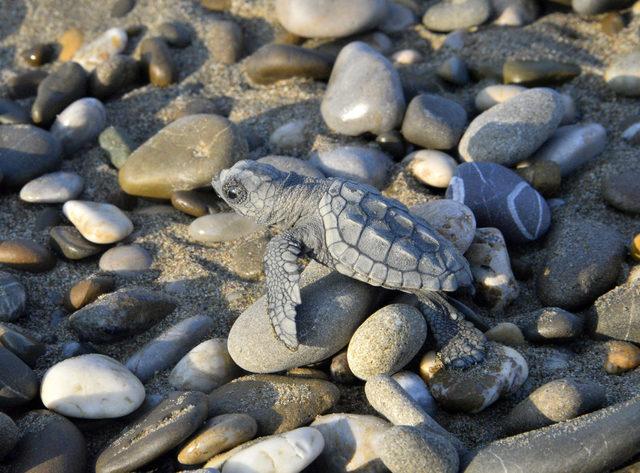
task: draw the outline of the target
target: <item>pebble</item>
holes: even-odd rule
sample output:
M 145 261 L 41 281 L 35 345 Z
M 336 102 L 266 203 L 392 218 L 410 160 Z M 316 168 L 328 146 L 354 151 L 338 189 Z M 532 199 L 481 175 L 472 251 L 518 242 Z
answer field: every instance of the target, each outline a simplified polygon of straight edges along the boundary
M 538 16 L 539 10 L 538 4 L 531 0 L 491 0 L 493 15 L 495 17 L 494 24 L 504 26 L 524 26 L 535 21 Z
M 582 318 L 564 310 L 556 307 L 547 307 L 531 313 L 526 316 L 526 320 L 522 324 L 522 330 L 524 335 L 529 341 L 538 343 L 561 342 L 576 340 L 582 335 L 583 329 L 583 322 Z
M 169 45 L 176 48 L 185 48 L 191 44 L 192 40 L 190 27 L 184 23 L 176 21 L 162 23 L 158 28 L 158 31 L 163 38 L 167 43 Z
M 120 241 L 132 233 L 133 229 L 133 224 L 125 214 L 117 207 L 111 204 L 77 200 L 70 200 L 65 203 L 63 207 L 63 213 L 86 239 L 92 243 L 101 244 L 108 244 Z
M 550 89 L 536 88 L 518 94 L 512 98 L 487 110 L 473 120 L 462 137 L 458 149 L 464 161 L 493 162 L 507 166 L 515 164 L 531 156 L 555 131 L 563 117 L 564 109 L 560 95 Z M 512 139 L 514 135 L 519 136 L 517 140 Z
M 87 354 L 59 362 L 47 370 L 42 379 L 41 398 L 44 405 L 49 409 L 65 416 L 88 419 L 101 419 L 122 417 L 136 410 L 142 403 L 145 397 L 145 389 L 141 382 L 121 364 L 112 358 L 98 354 Z
M 99 145 L 107 154 L 112 165 L 118 169 L 122 168 L 135 147 L 131 139 L 128 135 L 122 128 L 115 126 L 109 126 L 102 131 L 98 138 Z
M 174 208 L 188 215 L 195 217 L 199 217 L 213 213 L 217 213 L 222 205 L 222 203 L 216 195 L 210 192 L 188 191 L 176 191 L 171 194 L 171 202 Z
M 621 340 L 629 341 L 635 343 L 640 343 L 640 321 L 637 317 L 637 309 L 640 305 L 640 281 L 636 280 L 623 284 L 600 296 L 595 302 L 595 309 L 591 312 L 589 321 L 592 332 L 598 335 Z
M 335 405 L 339 396 L 339 389 L 329 381 L 272 375 L 249 375 L 237 379 L 214 390 L 209 396 L 209 416 L 241 412 L 256 419 L 259 435 L 266 435 L 283 433 L 309 423 L 318 415 L 323 413 Z
M 113 4 L 111 10 L 111 18 L 120 18 L 125 16 L 134 8 L 136 4 L 136 0 L 116 0 Z
M 428 8 L 422 19 L 423 24 L 430 30 L 438 32 L 450 32 L 455 30 L 466 29 L 471 27 L 480 25 L 488 19 L 491 13 L 491 6 L 488 0 L 444 0 Z
M 610 205 L 618 210 L 634 214 L 640 214 L 640 188 L 637 181 L 638 175 L 628 171 L 615 174 L 610 174 L 604 177 L 603 190 L 603 196 L 605 201 Z
M 485 333 L 485 337 L 489 340 L 501 344 L 514 347 L 526 344 L 524 336 L 520 328 L 515 324 L 508 322 L 503 322 L 497 324 Z
M 504 438 L 490 443 L 468 455 L 462 462 L 465 467 L 465 473 L 491 473 L 504 470 L 504 465 L 509 465 L 509 471 L 534 471 L 538 473 L 572 472 L 597 473 L 609 470 L 625 462 L 637 454 L 640 435 L 636 427 L 640 421 L 640 398 L 636 396 L 632 399 L 574 419 L 513 437 Z
M 434 434 L 427 435 L 419 429 L 411 426 L 394 426 L 385 432 L 378 441 L 378 448 L 380 456 L 386 467 L 393 473 L 418 473 L 422 472 L 445 473 L 457 473 L 459 469 L 459 459 L 458 454 L 452 445 L 442 437 Z
M 229 115 L 231 107 L 231 101 L 224 97 L 220 97 L 217 99 L 211 99 L 200 97 L 178 96 L 170 105 L 166 112 L 166 121 L 171 122 L 183 117 L 191 115 L 204 114 L 218 114 L 226 117 Z
M 72 314 L 68 320 L 70 328 L 84 341 L 100 343 L 109 343 L 130 338 L 146 331 L 156 324 L 175 309 L 176 305 L 173 299 L 161 293 L 138 287 L 128 287 L 106 295 Z
M 220 12 L 225 11 L 230 9 L 231 7 L 232 0 L 201 0 L 202 7 L 208 10 L 213 11 Z
M 512 409 L 507 416 L 504 422 L 504 429 L 511 434 L 519 433 L 541 428 L 552 424 L 569 420 L 602 407 L 605 402 L 605 389 L 600 385 L 590 381 L 584 381 L 568 378 L 563 378 L 549 382 L 538 388 Z
M 600 21 L 600 27 L 603 33 L 608 34 L 606 35 L 614 36 L 625 28 L 625 21 L 623 17 L 619 13 L 615 12 L 610 12 L 603 17 Z
M 472 211 L 466 205 L 451 199 L 440 199 L 415 205 L 410 208 L 410 212 L 426 221 L 443 236 L 447 239 L 463 254 L 469 249 L 474 238 L 476 230 L 476 220 Z
M 124 245 L 115 247 L 108 250 L 102 255 L 99 261 L 99 267 L 102 271 L 115 273 L 122 276 L 136 275 L 149 269 L 153 262 L 153 258 L 145 248 L 135 245 Z
M 84 188 L 84 179 L 79 175 L 73 172 L 61 171 L 43 175 L 27 183 L 20 191 L 20 198 L 24 201 L 31 203 L 62 203 L 77 198 L 82 192 Z
M 418 352 L 426 340 L 427 332 L 427 326 L 423 315 L 416 308 L 403 304 L 393 304 L 382 308 L 374 313 L 361 324 L 352 336 L 347 350 L 348 363 L 354 375 L 361 379 L 366 380 L 381 374 L 394 374 L 403 368 Z
M 18 406 L 25 404 L 29 402 L 36 397 L 38 389 L 38 380 L 34 372 L 16 355 L 3 346 L 0 346 L 0 409 Z
M 12 100 L 0 98 L 0 125 L 29 124 L 30 122 L 30 117 L 27 111 L 20 105 Z
M 84 45 L 77 51 L 73 57 L 74 61 L 79 64 L 89 73 L 93 71 L 99 64 L 120 53 L 124 50 L 127 45 L 127 34 L 122 28 L 111 28 L 91 42 Z
M 307 124 L 307 120 L 293 120 L 282 125 L 272 132 L 269 138 L 269 146 L 272 151 L 293 152 L 298 148 L 303 146 L 306 140 L 305 131 Z
M 520 293 L 519 285 L 512 271 L 506 242 L 499 229 L 490 228 L 477 228 L 474 240 L 465 254 L 470 266 L 474 279 L 474 285 L 477 292 L 475 296 L 492 309 L 492 314 L 503 312 L 505 308 L 517 299 Z
M 594 159 L 603 152 L 607 143 L 607 136 L 605 128 L 597 123 L 589 123 L 564 126 L 557 129 L 544 145 L 537 150 L 531 157 L 531 161 L 553 161 L 559 165 L 563 177 L 569 175 L 577 169 Z
M 132 57 L 120 54 L 116 54 L 96 66 L 89 78 L 89 90 L 91 95 L 101 100 L 105 100 L 117 95 L 125 92 L 138 82 L 140 74 L 140 63 Z
M 150 82 L 157 87 L 166 87 L 174 83 L 178 80 L 178 73 L 167 44 L 162 38 L 156 37 L 152 37 L 142 41 L 139 48 L 141 62 L 146 70 L 147 76 Z
M 169 382 L 176 390 L 191 390 L 209 393 L 214 389 L 231 381 L 240 375 L 240 370 L 230 356 L 227 347 L 227 340 L 223 338 L 216 338 L 202 342 L 189 351 L 175 366 L 169 375 Z
M 445 153 L 435 150 L 419 150 L 409 155 L 405 158 L 408 163 L 408 167 L 415 178 L 419 181 L 427 185 L 438 188 L 447 188 L 457 166 L 457 162 L 452 157 Z
M 359 381 L 352 372 L 348 364 L 347 351 L 342 351 L 332 358 L 330 366 L 330 371 L 331 379 L 336 382 L 342 384 L 354 384 Z
M 62 215 L 58 208 L 52 207 L 46 207 L 37 212 L 34 224 L 34 228 L 36 232 L 40 232 L 47 229 L 60 223 L 62 219 Z
M 615 92 L 621 95 L 632 97 L 640 96 L 640 53 L 633 52 L 625 55 L 616 56 L 608 67 L 605 72 L 604 78 L 610 88 Z
M 574 11 L 582 15 L 596 15 L 611 10 L 621 10 L 633 5 L 634 0 L 572 0 L 571 5 Z
M 31 117 L 34 123 L 41 126 L 48 126 L 55 120 L 56 116 L 64 110 L 67 106 L 86 95 L 88 78 L 87 73 L 77 62 L 66 62 L 54 69 L 49 74 L 39 85 L 36 99 L 31 110 Z
M 28 365 L 33 368 L 39 358 L 45 353 L 46 349 L 45 345 L 26 333 L 25 331 L 14 325 L 0 323 L 0 345 L 13 353 Z
M 344 413 L 335 413 L 316 417 L 311 426 L 321 433 L 325 442 L 325 447 L 314 463 L 314 467 L 319 471 L 334 472 L 357 472 L 382 473 L 386 470 L 379 456 L 377 443 L 380 436 L 391 427 L 389 423 L 375 416 Z
M 386 154 L 373 148 L 357 146 L 342 146 L 330 150 L 314 152 L 308 161 L 328 177 L 336 177 L 358 181 L 380 189 L 385 187 L 391 170 L 394 164 L 393 160 Z
M 267 249 L 268 239 L 264 236 L 257 236 L 241 243 L 233 250 L 230 256 L 231 260 L 228 265 L 228 269 L 242 278 L 247 279 L 258 279 L 263 273 L 263 257 Z
M 71 311 L 76 311 L 93 302 L 99 297 L 114 290 L 115 286 L 115 281 L 113 277 L 109 275 L 104 275 L 99 274 L 82 280 L 74 284 L 66 295 L 64 303 L 65 307 Z
M 262 228 L 252 220 L 234 212 L 222 212 L 215 214 L 202 216 L 196 219 L 190 224 L 188 229 L 190 238 L 195 242 L 207 244 L 226 241 L 232 241 L 243 238 L 256 232 Z
M 262 473 L 300 473 L 318 457 L 324 448 L 325 443 L 322 434 L 316 429 L 309 427 L 302 427 L 294 430 L 264 439 L 230 457 L 224 464 L 223 471 L 227 473 L 243 473 L 247 472 Z
M 28 182 L 48 172 L 56 170 L 61 165 L 61 143 L 52 135 L 46 131 L 31 125 L 1 125 L 0 130 L 0 172 L 3 176 L 2 184 L 5 188 L 14 189 L 19 189 Z
M 30 66 L 37 67 L 41 66 L 51 61 L 53 57 L 54 49 L 52 45 L 44 43 L 39 43 L 27 49 L 22 52 L 21 56 L 24 62 Z
M 0 461 L 12 451 L 18 442 L 20 433 L 17 427 L 11 418 L 7 415 L 3 413 L 0 413 Z
M 122 189 L 129 194 L 145 197 L 168 199 L 175 190 L 190 190 L 201 187 L 209 187 L 213 178 L 219 174 L 221 170 L 229 168 L 236 162 L 245 158 L 248 151 L 246 142 L 235 125 L 223 117 L 210 114 L 201 114 L 183 117 L 169 124 L 132 153 L 121 168 L 119 174 L 119 182 Z
M 106 126 L 107 122 L 106 111 L 103 104 L 95 98 L 85 97 L 74 102 L 62 111 L 57 117 L 51 128 L 51 133 L 60 140 L 65 155 L 69 156 L 87 145 L 93 144 L 96 139 Z
M 424 59 L 423 55 L 418 51 L 414 49 L 403 49 L 394 53 L 391 57 L 394 64 L 404 65 L 408 65 L 415 64 L 422 62 Z
M 195 465 L 203 463 L 219 453 L 226 451 L 252 439 L 257 434 L 257 423 L 253 418 L 245 414 L 226 414 L 209 419 L 202 427 L 180 451 L 178 455 L 178 461 L 184 465 Z
M 213 320 L 207 316 L 201 315 L 187 318 L 169 328 L 138 350 L 127 360 L 126 365 L 129 370 L 143 382 L 149 381 L 156 373 L 172 367 L 193 348 L 205 339 L 213 329 Z
M 458 56 L 452 56 L 446 60 L 437 68 L 436 72 L 439 77 L 449 83 L 460 86 L 464 86 L 470 82 L 470 75 L 465 61 Z
M 545 197 L 554 197 L 559 194 L 561 187 L 562 177 L 560 165 L 553 161 L 540 160 L 542 161 L 536 161 L 525 167 L 520 167 L 516 169 L 517 173 L 536 190 Z
M 258 161 L 271 165 L 284 172 L 293 172 L 300 175 L 320 179 L 326 178 L 325 176 L 319 169 L 312 165 L 307 160 L 286 156 L 270 155 L 258 159 Z
M 36 95 L 40 84 L 49 74 L 44 70 L 36 69 L 21 72 L 9 77 L 7 81 L 8 96 L 14 99 L 19 99 L 28 98 Z M 29 124 L 31 120 L 29 116 Z
M 630 343 L 622 341 L 614 340 L 615 341 L 610 341 L 605 344 L 606 354 L 604 365 L 605 371 L 610 374 L 621 374 L 627 371 L 632 370 L 640 366 L 640 348 Z
M 389 60 L 365 43 L 357 41 L 349 44 L 342 49 L 335 62 L 321 105 L 321 114 L 326 124 L 332 131 L 342 134 L 354 136 L 367 132 L 378 134 L 392 130 L 401 124 L 405 109 L 405 100 L 399 75 Z M 353 84 L 359 84 L 356 89 Z
M 101 452 L 96 461 L 95 469 L 96 473 L 123 473 L 137 470 L 181 444 L 187 439 L 200 427 L 207 417 L 207 400 L 204 394 L 196 392 L 177 392 L 170 395 L 140 420 L 133 424 L 116 438 Z
M 93 243 L 85 239 L 75 227 L 69 226 L 55 226 L 49 231 L 50 239 L 50 245 L 57 253 L 71 260 L 81 260 L 101 253 L 105 250 L 105 246 Z
M 311 262 L 302 274 L 300 283 L 302 304 L 298 306 L 296 320 L 300 345 L 296 351 L 288 350 L 275 335 L 267 312 L 266 297 L 262 297 L 240 315 L 230 330 L 228 348 L 233 359 L 239 366 L 248 371 L 262 373 L 277 372 L 318 362 L 330 357 L 346 347 L 352 335 L 363 320 L 371 314 L 380 293 L 379 289 L 332 271 L 318 263 Z
M 407 141 L 422 147 L 432 149 L 451 149 L 457 145 L 467 123 L 467 115 L 463 107 L 455 101 L 436 95 L 422 94 L 413 98 L 408 107 L 402 123 L 402 134 Z
M 446 192 L 446 197 L 464 204 L 472 210 L 479 226 L 494 227 L 500 230 L 508 242 L 525 242 L 537 240 L 548 231 L 551 221 L 550 210 L 544 198 L 527 183 L 511 170 L 497 163 L 473 163 L 459 164 Z
M 500 398 L 516 392 L 528 378 L 528 366 L 526 361 L 519 352 L 510 347 L 499 345 L 489 342 L 487 348 L 487 357 L 484 363 L 476 365 L 465 371 L 463 375 L 457 370 L 444 368 L 438 371 L 428 382 L 432 395 L 443 408 L 452 412 L 476 413 L 481 412 Z
M 310 38 L 336 38 L 350 36 L 371 29 L 380 23 L 388 13 L 388 6 L 386 0 L 334 0 L 329 3 L 324 2 L 320 3 L 312 0 L 276 0 L 275 5 L 278 20 L 286 30 L 299 36 Z
M 240 59 L 243 48 L 243 32 L 239 25 L 233 21 L 227 20 L 215 20 L 208 25 L 207 39 L 210 54 L 215 62 L 228 65 L 236 63 Z
M 626 128 L 622 134 L 622 139 L 627 142 L 633 145 L 637 145 L 640 144 L 640 121 L 633 123 Z
M 96 353 L 96 350 L 90 345 L 85 343 L 77 342 L 68 342 L 63 345 L 61 354 L 64 360 L 65 359 L 76 357 L 83 355 Z
M 49 271 L 56 265 L 56 259 L 48 249 L 40 244 L 33 241 L 21 239 L 15 239 L 13 240 L 0 240 L 0 264 L 14 269 L 28 271 L 36 273 Z
M 64 32 L 57 40 L 61 47 L 60 51 L 58 55 L 58 60 L 61 62 L 68 62 L 73 58 L 84 42 L 84 34 L 79 28 L 72 27 Z
M 399 160 L 405 157 L 408 149 L 411 146 L 404 142 L 402 135 L 398 131 L 392 130 L 393 131 L 382 133 L 376 137 L 376 142 L 382 151 L 392 156 L 395 160 Z
M 413 11 L 408 7 L 399 3 L 389 1 L 388 4 L 388 11 L 378 26 L 381 31 L 388 34 L 401 33 L 417 23 L 417 18 Z
M 479 112 L 483 112 L 491 108 L 496 105 L 504 102 L 527 90 L 526 88 L 518 85 L 508 85 L 498 84 L 496 85 L 490 85 L 480 90 L 475 97 L 474 101 L 475 107 Z
M 632 241 L 630 245 L 630 254 L 632 258 L 636 261 L 640 261 L 640 234 L 636 234 Z
M 0 271 L 0 321 L 13 321 L 19 318 L 24 312 L 26 307 L 27 295 L 26 290 L 19 280 L 9 273 L 4 271 Z
M 34 410 L 29 412 L 16 423 L 21 433 L 20 439 L 11 457 L 11 461 L 8 465 L 8 471 L 36 473 L 85 473 L 87 464 L 87 449 L 85 440 L 79 429 L 70 421 L 64 417 L 47 410 Z
M 581 71 L 580 67 L 571 63 L 567 63 L 546 59 L 540 60 L 506 60 L 503 66 L 503 80 L 505 84 L 516 84 L 528 87 L 559 85 L 572 79 L 580 75 Z
M 400 371 L 391 376 L 413 400 L 428 414 L 433 417 L 437 410 L 436 402 L 425 383 L 420 376 L 410 371 Z
M 547 250 L 547 257 L 539 273 L 537 281 L 537 292 L 541 302 L 547 306 L 558 307 L 568 310 L 576 310 L 581 309 L 592 303 L 599 296 L 606 292 L 615 284 L 625 252 L 622 236 L 612 227 L 599 222 L 582 218 L 576 218 L 556 226 L 548 237 Z M 626 325 L 621 323 L 620 328 Z

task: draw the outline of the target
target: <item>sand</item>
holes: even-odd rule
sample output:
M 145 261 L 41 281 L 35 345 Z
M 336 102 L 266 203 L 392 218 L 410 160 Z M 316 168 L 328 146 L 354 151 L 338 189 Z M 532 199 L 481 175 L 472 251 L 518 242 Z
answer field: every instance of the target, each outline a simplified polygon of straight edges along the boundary
M 245 34 L 245 56 L 273 39 L 277 25 L 271 0 L 234 0 L 231 13 L 217 14 L 205 11 L 193 0 L 139 0 L 134 10 L 121 19 L 110 18 L 111 1 L 79 2 L 72 0 L 0 0 L 0 96 L 5 94 L 7 80 L 14 72 L 25 68 L 17 54 L 36 42 L 51 42 L 72 25 L 81 28 L 89 40 L 112 26 L 146 25 L 148 36 L 164 21 L 179 20 L 190 24 L 195 34 L 191 47 L 171 50 L 180 72 L 180 82 L 164 90 L 145 85 L 106 103 L 109 121 L 127 130 L 138 145 L 165 126 L 172 104 L 179 97 L 192 96 L 212 98 L 231 107 L 230 118 L 245 132 L 266 143 L 272 130 L 293 119 L 309 120 L 308 139 L 298 155 L 335 143 L 353 143 L 361 140 L 331 135 L 322 122 L 318 108 L 325 84 L 306 80 L 287 80 L 271 86 L 252 86 L 243 74 L 243 62 L 229 66 L 216 64 L 209 54 L 208 26 L 217 18 L 232 18 L 240 24 Z M 553 214 L 554 224 L 578 215 L 599 221 L 618 229 L 628 241 L 640 230 L 640 218 L 619 213 L 606 205 L 601 197 L 601 181 L 607 174 L 623 171 L 640 172 L 640 151 L 620 139 L 628 120 L 640 117 L 637 100 L 618 97 L 608 90 L 601 77 L 612 56 L 640 47 L 640 16 L 613 38 L 602 33 L 596 18 L 582 19 L 568 12 L 551 12 L 525 28 L 484 26 L 466 36 L 466 46 L 459 54 L 472 64 L 498 64 L 506 58 L 549 58 L 575 62 L 584 69 L 581 76 L 557 89 L 574 97 L 583 120 L 601 122 L 607 129 L 610 144 L 599 158 L 564 181 L 560 197 L 567 203 Z M 223 243 L 207 247 L 189 242 L 187 228 L 192 219 L 160 202 L 143 201 L 130 215 L 136 230 L 128 240 L 146 247 L 155 258 L 152 271 L 136 279 L 118 279 L 118 288 L 137 283 L 158 290 L 178 290 L 179 308 L 162 323 L 130 342 L 99 346 L 100 351 L 124 362 L 137 348 L 177 321 L 202 313 L 215 321 L 213 336 L 226 336 L 235 317 L 264 291 L 264 280 L 245 281 L 228 270 L 229 257 L 240 242 Z M 606 386 L 608 404 L 628 399 L 640 387 L 640 369 L 617 377 L 603 372 L 602 343 L 585 337 L 581 342 L 559 346 L 529 346 L 519 349 L 530 364 L 530 377 L 520 392 L 474 416 L 439 413 L 436 419 L 474 448 L 501 436 L 500 421 L 514 404 L 543 383 L 565 376 L 585 377 Z M 96 259 L 82 262 L 59 261 L 55 270 L 42 274 L 16 273 L 28 290 L 28 309 L 17 324 L 44 338 L 49 348 L 36 367 L 39 376 L 61 357 L 61 346 L 75 337 L 62 324 L 52 325 L 52 315 L 58 309 L 63 294 L 73 283 L 98 271 Z M 64 162 L 63 169 L 77 171 L 87 180 L 86 199 L 102 201 L 117 184 L 117 172 L 109 166 L 101 149 L 96 146 Z M 16 194 L 0 195 L 0 239 L 25 238 L 47 243 L 47 231 L 35 232 L 33 223 L 43 206 L 22 204 Z M 419 25 L 393 38 L 394 50 L 410 46 L 423 53 L 427 60 L 404 71 L 427 77 L 451 53 L 440 49 L 445 35 L 432 34 Z M 400 168 L 385 192 L 409 205 L 443 196 L 418 183 Z M 521 297 L 497 321 L 508 321 L 540 307 L 533 280 L 521 283 Z M 335 411 L 372 413 L 360 386 L 341 387 L 342 397 Z M 122 426 L 106 427 L 101 423 L 85 430 L 92 458 Z M 521 258 L 537 270 L 545 256 L 544 241 L 509 249 L 513 257 Z M 485 80 L 464 88 L 441 87 L 440 92 L 461 101 L 470 110 L 475 93 L 490 82 Z M 167 392 L 166 372 L 146 384 L 148 393 Z M 554 370 L 545 360 L 560 352 L 568 362 Z M 252 150 L 252 157 L 261 157 L 270 151 L 265 146 Z M 631 264 L 630 259 L 621 273 L 621 283 Z M 33 98 L 21 102 L 29 108 Z M 126 48 L 130 52 L 138 41 Z

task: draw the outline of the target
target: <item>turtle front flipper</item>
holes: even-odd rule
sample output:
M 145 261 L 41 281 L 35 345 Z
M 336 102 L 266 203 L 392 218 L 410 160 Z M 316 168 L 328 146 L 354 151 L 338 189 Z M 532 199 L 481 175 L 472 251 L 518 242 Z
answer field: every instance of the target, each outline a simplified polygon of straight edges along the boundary
M 301 303 L 301 299 L 299 286 L 300 270 L 298 259 L 302 251 L 302 244 L 289 231 L 271 239 L 268 244 L 264 259 L 266 279 L 268 314 L 277 337 L 291 350 L 296 350 L 299 344 L 297 336 L 296 317 L 296 306 Z
M 485 349 L 486 339 L 483 333 L 470 322 L 465 320 L 461 313 L 441 294 L 434 292 L 418 294 L 420 302 L 420 309 L 427 320 L 435 338 L 439 356 L 445 366 L 450 366 L 456 368 L 466 368 L 483 361 L 485 357 Z

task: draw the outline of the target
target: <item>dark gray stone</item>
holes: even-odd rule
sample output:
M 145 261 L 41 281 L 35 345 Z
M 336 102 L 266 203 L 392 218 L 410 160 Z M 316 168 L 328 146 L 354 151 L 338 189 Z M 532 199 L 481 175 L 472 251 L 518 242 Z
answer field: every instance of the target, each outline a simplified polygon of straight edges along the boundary
M 0 98 L 0 125 L 23 124 L 29 124 L 31 120 L 27 111 L 19 104 L 7 99 Z
M 100 299 L 82 308 L 70 316 L 68 320 L 70 326 L 79 336 L 81 340 L 100 343 L 107 343 L 126 339 L 141 333 L 153 326 L 174 310 L 176 305 L 173 299 L 163 294 L 139 287 L 129 287 L 106 295 Z
M 55 207 L 46 207 L 37 214 L 34 224 L 34 229 L 37 231 L 42 231 L 54 226 L 58 225 L 62 219 L 62 215 L 59 209 Z
M 534 312 L 526 316 L 526 320 L 521 324 L 524 336 L 530 341 L 539 343 L 560 342 L 575 340 L 582 334 L 584 325 L 582 318 L 564 310 L 556 307 L 548 307 Z
M 40 84 L 48 75 L 47 71 L 40 69 L 30 70 L 18 74 L 9 78 L 7 82 L 9 94 L 10 97 L 14 99 L 21 99 L 31 97 L 37 94 L 38 87 Z
M 447 82 L 460 86 L 468 84 L 470 80 L 469 70 L 465 61 L 458 56 L 453 56 L 446 60 L 438 67 L 437 72 L 438 76 Z
M 491 13 L 491 6 L 488 0 L 444 0 L 430 7 L 426 12 L 422 21 L 427 28 L 434 31 L 443 32 L 448 32 L 461 29 L 465 29 L 482 24 L 488 19 Z
M 107 154 L 112 165 L 118 169 L 122 167 L 132 152 L 135 148 L 134 143 L 125 131 L 119 127 L 113 126 L 109 126 L 99 135 L 98 140 L 100 146 Z
M 169 396 L 144 417 L 136 422 L 115 439 L 111 443 L 97 458 L 95 473 L 127 473 L 136 470 L 154 460 L 179 445 L 201 426 L 207 417 L 207 398 L 205 394 L 198 392 L 177 392 Z
M 111 17 L 116 18 L 125 17 L 135 6 L 137 0 L 116 0 L 113 5 L 111 11 Z
M 246 59 L 245 63 L 247 76 L 254 82 L 261 84 L 268 84 L 294 77 L 303 77 L 315 79 L 327 79 L 330 75 L 333 62 L 330 57 L 310 49 L 292 45 L 278 44 L 267 44 Z
M 0 408 L 14 407 L 25 404 L 32 400 L 38 393 L 38 381 L 34 372 L 19 358 L 6 348 L 0 346 Z
M 85 239 L 75 227 L 71 226 L 56 226 L 50 229 L 50 241 L 53 249 L 70 260 L 78 260 L 87 258 L 103 252 L 109 246 L 95 244 Z
M 12 321 L 17 319 L 24 311 L 26 304 L 26 290 L 19 280 L 9 273 L 0 271 L 0 321 Z
M 547 258 L 539 274 L 537 282 L 538 295 L 544 305 L 560 307 L 567 310 L 579 310 L 590 304 L 615 284 L 625 252 L 623 240 L 620 234 L 612 227 L 595 221 L 578 218 L 574 218 L 554 228 L 549 236 L 547 248 Z
M 1 412 L 0 413 L 0 461 L 10 452 L 13 450 L 19 439 L 19 430 L 11 418 L 7 415 Z
M 54 69 L 39 85 L 36 99 L 32 107 L 31 113 L 31 117 L 34 123 L 43 126 L 48 126 L 53 122 L 57 115 L 73 102 L 85 96 L 87 91 L 87 74 L 83 67 L 74 62 L 66 62 Z
M 185 48 L 191 44 L 191 32 L 188 26 L 180 22 L 175 21 L 171 22 L 166 22 L 161 24 L 158 29 L 160 34 L 170 46 L 177 48 Z
M 423 94 L 413 98 L 408 107 L 402 125 L 402 133 L 406 140 L 425 148 L 434 149 L 451 149 L 457 145 L 467 123 L 467 115 L 463 107 L 455 101 L 435 95 Z
M 616 339 L 640 343 L 640 298 L 640 280 L 636 280 L 617 287 L 601 296 L 596 300 L 594 308 L 589 319 L 591 329 L 595 334 Z
M 46 349 L 45 345 L 17 328 L 8 324 L 4 324 L 0 323 L 0 346 L 4 347 L 16 355 L 29 366 L 34 367 L 37 360 L 44 353 Z
M 115 95 L 125 92 L 139 80 L 140 74 L 140 63 L 132 57 L 118 54 L 98 64 L 89 77 L 89 88 L 91 95 L 103 100 L 105 100 Z
M 619 174 L 609 175 L 604 178 L 603 189 L 604 200 L 613 207 L 621 211 L 636 214 L 640 214 L 640 185 L 638 184 L 640 179 L 640 175 L 630 169 Z
M 505 167 L 495 163 L 463 163 L 457 167 L 456 171 L 446 192 L 446 197 L 467 205 L 473 211 L 479 227 L 496 227 L 501 231 L 507 241 L 520 243 L 536 240 L 546 233 L 550 226 L 551 214 L 545 199 L 517 174 Z

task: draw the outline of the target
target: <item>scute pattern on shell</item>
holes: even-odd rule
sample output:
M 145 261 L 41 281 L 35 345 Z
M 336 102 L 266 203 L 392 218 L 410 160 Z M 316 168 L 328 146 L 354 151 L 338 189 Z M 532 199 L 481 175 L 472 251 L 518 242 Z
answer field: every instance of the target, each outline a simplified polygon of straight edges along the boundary
M 464 259 L 449 247 L 427 223 L 409 213 L 408 209 L 399 203 L 384 197 L 374 188 L 364 184 L 335 178 L 319 204 L 319 211 L 323 221 L 326 245 L 338 271 L 346 275 L 373 285 L 406 290 L 454 291 L 461 285 L 468 284 L 468 265 Z

